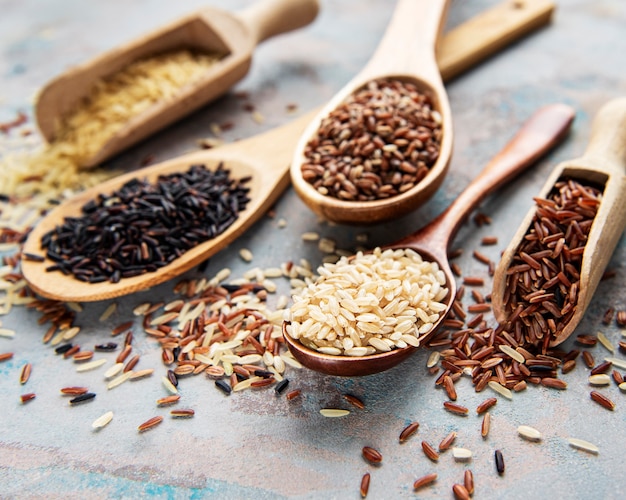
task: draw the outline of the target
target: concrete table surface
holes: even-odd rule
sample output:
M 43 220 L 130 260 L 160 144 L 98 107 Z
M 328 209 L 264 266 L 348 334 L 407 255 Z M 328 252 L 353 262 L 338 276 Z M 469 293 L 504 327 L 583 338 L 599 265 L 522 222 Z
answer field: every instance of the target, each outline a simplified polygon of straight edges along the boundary
M 142 366 L 156 368 L 153 378 L 107 391 L 100 371 L 77 374 L 71 362 L 64 362 L 40 341 L 46 327 L 38 324 L 36 312 L 17 307 L 1 319 L 3 327 L 18 331 L 14 339 L 0 338 L 0 352 L 15 352 L 14 359 L 0 364 L 0 498 L 358 498 L 361 475 L 371 472 L 370 498 L 452 498 L 452 484 L 462 481 L 464 469 L 472 469 L 476 484 L 475 498 L 623 498 L 626 493 L 623 465 L 626 440 L 626 395 L 612 385 L 606 391 L 618 404 L 612 413 L 589 400 L 588 371 L 582 364 L 563 378 L 570 384 L 566 392 L 532 386 L 509 401 L 501 398 L 492 412 L 492 432 L 484 441 L 475 407 L 492 393 L 475 393 L 468 378 L 458 382 L 459 402 L 471 409 L 469 417 L 454 416 L 441 408 L 445 397 L 425 367 L 428 351 L 419 352 L 405 363 L 385 373 L 352 379 L 333 378 L 308 371 L 288 369 L 290 388 L 303 390 L 299 399 L 289 401 L 269 390 L 223 395 L 203 376 L 180 381 L 185 403 L 197 412 L 192 420 L 172 421 L 167 410 L 157 411 L 153 402 L 165 394 L 159 378 L 165 373 L 157 343 L 136 331 L 135 349 L 142 353 Z M 533 111 L 545 104 L 562 101 L 575 107 L 578 116 L 566 141 L 516 182 L 484 202 L 481 211 L 492 217 L 492 224 L 477 229 L 472 222 L 463 227 L 454 245 L 466 250 L 459 263 L 466 274 L 486 274 L 484 266 L 470 257 L 484 235 L 498 235 L 499 245 L 480 249 L 496 260 L 554 165 L 583 153 L 593 115 L 607 100 L 626 95 L 626 4 L 619 0 L 562 0 L 551 24 L 447 84 L 457 140 L 449 175 L 435 197 L 420 210 L 392 223 L 369 227 L 332 226 L 319 221 L 289 188 L 275 206 L 276 217 L 265 217 L 227 249 L 213 258 L 206 270 L 189 272 L 187 277 L 211 275 L 227 265 L 235 278 L 254 266 L 269 267 L 304 258 L 317 265 L 323 256 L 316 244 L 303 241 L 300 234 L 310 230 L 336 240 L 339 248 L 354 249 L 357 234 L 368 233 L 370 246 L 394 240 L 420 227 L 443 209 L 502 146 Z M 210 137 L 212 123 L 232 122 L 233 128 L 222 133 L 226 142 L 247 137 L 276 126 L 325 101 L 356 73 L 371 55 L 391 15 L 393 3 L 380 0 L 321 0 L 321 12 L 314 25 L 266 42 L 256 50 L 250 72 L 231 93 L 112 160 L 114 168 L 134 169 L 149 154 L 158 162 L 197 148 L 199 138 Z M 0 122 L 10 120 L 21 109 L 32 119 L 32 96 L 43 84 L 63 70 L 175 18 L 208 4 L 234 10 L 250 3 L 242 1 L 158 1 L 0 0 Z M 85 345 L 109 341 L 112 327 L 133 318 L 132 308 L 145 301 L 173 300 L 172 281 L 146 292 L 111 301 L 86 304 L 77 321 L 83 328 L 76 341 Z M 617 275 L 601 284 L 578 333 L 604 332 L 615 345 L 624 337 L 615 323 L 604 327 L 600 320 L 606 308 L 626 309 L 626 246 L 623 237 L 610 265 Z M 449 450 L 434 464 L 421 453 L 421 440 L 437 444 L 451 429 L 458 432 L 457 444 L 474 451 L 470 463 L 455 462 Z M 447 30 L 498 2 L 493 0 L 462 1 L 452 1 Z M 96 401 L 72 409 L 59 394 L 59 388 L 71 383 L 98 388 Z M 541 429 L 545 438 L 539 444 L 521 440 L 515 430 L 521 423 Z M 571 436 L 594 442 L 600 449 L 598 456 L 574 449 L 564 440 Z M 365 445 L 379 449 L 385 458 L 381 466 L 370 466 L 360 455 Z M 411 488 L 416 478 L 432 471 L 439 475 L 437 482 L 415 494 Z M 162 425 L 140 435 L 136 426 L 158 412 L 167 417 Z M 99 432 L 92 431 L 90 422 L 109 409 L 115 412 L 113 422 Z M 321 407 L 350 408 L 349 416 L 330 420 L 318 414 Z M 412 420 L 420 423 L 418 434 L 400 446 L 399 432 Z M 496 474 L 493 450 L 501 448 L 507 464 L 504 476 Z M 34 371 L 26 386 L 18 384 L 20 367 L 31 361 Z M 349 392 L 364 400 L 366 409 L 352 408 L 342 397 Z M 114 301 L 120 305 L 113 317 L 102 323 L 97 318 Z M 251 102 L 266 120 L 256 124 L 243 102 Z M 246 247 L 254 251 L 254 261 L 248 264 L 239 258 L 238 249 Z M 38 398 L 22 406 L 18 399 L 25 392 L 35 392 Z M 607 354 L 600 345 L 592 348 L 597 360 Z M 288 282 L 282 281 L 278 293 L 288 293 Z M 288 221 L 285 229 L 277 226 L 279 217 Z M 249 94 L 245 101 L 235 95 L 237 91 Z M 297 113 L 286 111 L 290 104 L 297 104 Z

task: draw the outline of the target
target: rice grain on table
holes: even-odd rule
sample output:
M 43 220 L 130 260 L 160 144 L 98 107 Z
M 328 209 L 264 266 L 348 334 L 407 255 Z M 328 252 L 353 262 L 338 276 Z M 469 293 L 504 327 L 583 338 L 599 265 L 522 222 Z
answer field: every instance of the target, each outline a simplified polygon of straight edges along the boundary
M 335 264 L 326 264 L 317 269 L 318 278 L 293 295 L 294 303 L 289 310 L 288 334 L 308 347 L 330 354 L 359 356 L 413 345 L 429 332 L 447 306 L 443 302 L 448 293 L 443 273 L 436 264 L 425 261 L 416 253 L 410 250 L 383 250 L 376 248 L 371 254 L 357 253 L 353 259 L 342 258 Z
M 112 420 L 114 415 L 112 411 L 108 411 L 93 421 L 92 426 L 93 429 L 100 429 L 104 427 L 109 424 Z

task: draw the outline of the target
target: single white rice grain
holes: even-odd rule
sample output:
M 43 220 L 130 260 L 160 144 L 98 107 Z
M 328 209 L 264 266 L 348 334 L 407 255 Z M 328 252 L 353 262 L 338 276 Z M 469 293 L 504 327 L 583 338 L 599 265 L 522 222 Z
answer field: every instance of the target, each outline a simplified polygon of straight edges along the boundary
M 130 371 L 125 372 L 109 382 L 107 385 L 107 389 L 109 390 L 114 388 L 120 385 L 125 382 L 131 378 L 134 372 L 132 370 L 128 370 Z
M 318 241 L 320 237 L 319 233 L 315 232 L 306 232 L 301 235 L 301 239 L 304 241 Z
M 178 390 L 167 377 L 163 376 L 161 380 L 163 385 L 168 392 L 172 394 L 178 394 Z
M 124 363 L 115 363 L 114 365 L 109 368 L 105 371 L 104 376 L 107 379 L 111 379 L 116 376 L 122 371 L 124 367 Z
M 626 392 L 626 382 L 623 382 L 618 386 L 621 391 Z
M 103 312 L 99 318 L 99 321 L 103 322 L 107 320 L 117 309 L 117 303 L 114 302 L 109 305 Z
M 539 441 L 543 438 L 541 432 L 534 428 L 526 425 L 520 425 L 517 429 L 518 434 L 522 437 L 528 440 L 533 441 Z
M 92 361 L 79 365 L 76 369 L 77 372 L 85 372 L 96 369 L 106 364 L 107 360 L 103 358 L 100 359 Z
M 330 408 L 322 408 L 324 409 L 320 409 L 320 414 L 325 417 L 341 417 L 346 416 L 350 414 L 349 410 Z
M 93 421 L 92 426 L 93 429 L 99 429 L 104 427 L 110 423 L 114 415 L 112 411 L 108 411 Z
M 503 344 L 499 346 L 499 348 L 502 352 L 506 354 L 514 360 L 521 364 L 525 363 L 525 359 L 523 355 L 508 345 Z
M 608 338 L 601 332 L 597 332 L 597 336 L 598 340 L 611 354 L 615 354 L 615 348 Z
M 456 461 L 466 461 L 471 459 L 472 458 L 472 454 L 471 450 L 464 448 L 457 447 L 453 447 L 452 452 L 453 456 Z
M 243 248 L 239 250 L 239 254 L 242 259 L 246 262 L 251 262 L 253 259 L 253 254 L 250 250 L 246 248 Z
M 597 374 L 589 376 L 588 381 L 590 385 L 597 386 L 602 386 L 609 385 L 611 382 L 611 377 L 607 374 L 602 374 Z
M 433 351 L 429 356 L 426 365 L 427 368 L 431 368 L 435 366 L 439 362 L 440 358 L 440 352 L 438 351 Z
M 0 337 L 11 338 L 13 338 L 15 335 L 15 331 L 10 329 L 4 328 L 0 328 Z
M 80 331 L 80 327 L 76 326 L 75 326 L 66 330 L 64 334 L 63 335 L 63 340 L 70 340 L 76 336 Z
M 594 454 L 599 454 L 599 448 L 595 445 L 587 441 L 581 439 L 575 438 L 567 438 L 570 445 L 575 448 Z
M 512 392 L 507 388 L 495 381 L 489 381 L 488 386 L 495 392 L 501 395 L 510 400 L 514 399 L 513 398 Z
M 147 302 L 146 302 L 136 306 L 133 310 L 133 314 L 136 316 L 141 316 L 145 314 L 151 307 L 151 303 Z

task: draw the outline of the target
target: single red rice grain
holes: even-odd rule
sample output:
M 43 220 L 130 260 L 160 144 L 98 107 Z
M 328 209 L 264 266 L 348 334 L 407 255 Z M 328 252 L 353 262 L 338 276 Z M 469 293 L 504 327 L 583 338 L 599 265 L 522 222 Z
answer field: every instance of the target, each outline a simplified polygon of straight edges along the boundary
M 8 352 L 0 354 L 0 362 L 6 361 L 12 359 L 14 354 L 11 352 Z
M 365 460 L 372 464 L 378 464 L 382 463 L 383 458 L 380 452 L 374 448 L 368 446 L 362 447 L 362 455 Z
M 350 394 L 344 394 L 344 399 L 354 406 L 360 409 L 364 409 L 365 405 L 362 400 L 355 396 Z
M 445 375 L 443 379 L 443 386 L 447 394 L 449 399 L 453 401 L 456 401 L 457 397 L 457 393 L 452 379 L 449 375 Z
M 131 352 L 132 350 L 132 346 L 128 344 L 124 346 L 124 348 L 118 355 L 116 359 L 116 363 L 124 363 L 128 356 Z
M 601 406 L 609 410 L 614 410 L 616 405 L 613 401 L 603 394 L 597 391 L 591 391 L 590 394 L 591 399 Z
M 438 447 L 439 451 L 444 451 L 450 448 L 454 441 L 455 441 L 457 434 L 455 431 L 452 431 L 441 441 Z
M 141 355 L 135 355 L 134 357 L 130 359 L 126 365 L 124 366 L 123 371 L 125 373 L 132 370 L 137 364 L 139 362 L 140 356 Z
M 437 473 L 432 473 L 426 475 L 419 478 L 414 482 L 413 487 L 414 491 L 416 491 L 426 486 L 431 484 L 436 481 L 437 477 Z
M 23 404 L 34 399 L 36 396 L 36 394 L 34 393 L 27 393 L 20 396 L 20 399 Z
M 612 362 L 608 361 L 604 361 L 593 368 L 591 369 L 590 374 L 593 375 L 599 374 L 606 373 L 610 370 L 612 366 Z
M 576 342 L 583 345 L 588 346 L 594 346 L 596 345 L 598 340 L 596 336 L 587 334 L 579 334 L 576 338 Z
M 523 380 L 514 385 L 513 387 L 513 391 L 518 392 L 525 390 L 527 387 L 527 383 Z
M 132 327 L 134 322 L 133 321 L 129 321 L 119 325 L 113 329 L 111 334 L 112 336 L 116 336 L 127 330 Z
M 486 236 L 481 239 L 481 244 L 485 246 L 494 245 L 498 244 L 498 240 L 497 236 Z
M 473 257 L 480 262 L 486 264 L 488 264 L 492 261 L 489 257 L 482 253 L 478 251 L 474 251 L 473 253 Z
M 26 363 L 22 368 L 20 374 L 19 381 L 21 385 L 24 385 L 29 379 L 32 371 L 32 367 L 31 363 Z
M 595 366 L 595 360 L 593 356 L 590 352 L 586 350 L 582 352 L 582 356 L 585 363 L 587 367 L 591 369 Z
M 570 372 L 575 368 L 576 364 L 576 360 L 574 359 L 570 359 L 563 364 L 561 370 L 563 374 L 569 373 Z
M 483 286 L 484 284 L 484 279 L 480 277 L 474 276 L 467 276 L 463 278 L 463 284 L 469 286 Z
M 428 459 L 429 458 L 432 461 L 438 461 L 439 457 L 439 455 L 435 449 L 428 442 L 424 441 L 422 441 L 421 445 L 424 453 Z
M 443 404 L 444 408 L 449 411 L 456 414 L 461 415 L 467 415 L 469 412 L 468 408 L 467 408 L 463 406 L 452 402 L 446 401 Z
M 614 316 L 615 312 L 614 308 L 610 307 L 605 312 L 602 319 L 602 323 L 606 325 L 610 324 Z
M 464 485 L 458 484 L 454 484 L 452 488 L 452 489 L 455 499 L 460 500 L 469 500 L 470 498 L 469 492 L 467 490 Z
M 485 400 L 480 404 L 478 406 L 476 410 L 478 414 L 482 414 L 492 407 L 497 404 L 497 399 L 498 398 L 492 397 Z
M 468 469 L 466 469 L 464 473 L 464 485 L 467 491 L 470 496 L 473 495 L 474 491 L 474 480 L 472 471 Z
M 567 388 L 567 383 L 560 379 L 549 377 L 542 378 L 540 383 L 545 387 L 554 389 L 563 390 Z
M 367 495 L 369 490 L 370 482 L 370 473 L 365 473 L 362 477 L 360 485 L 360 494 L 362 498 L 366 498 Z
M 84 394 L 88 392 L 88 388 L 86 387 L 72 386 L 70 387 L 65 387 L 60 390 L 61 393 L 65 395 L 70 395 L 74 396 Z
M 624 382 L 624 379 L 622 374 L 616 370 L 613 370 L 612 373 L 612 377 L 615 382 L 618 386 Z
M 491 418 L 489 412 L 485 412 L 483 416 L 483 418 L 481 426 L 481 436 L 485 439 L 488 435 L 490 430 L 490 422 Z
M 297 389 L 295 390 L 293 390 L 286 394 L 286 396 L 287 400 L 291 400 L 297 397 L 301 394 L 301 390 Z
M 408 440 L 412 435 L 416 433 L 419 427 L 419 423 L 417 422 L 413 422 L 406 426 L 400 434 L 399 438 L 399 442 L 402 443 Z
M 161 416 L 155 416 L 146 421 L 138 426 L 138 430 L 139 432 L 143 432 L 148 430 L 158 425 L 163 421 L 163 417 Z
M 157 401 L 156 402 L 158 406 L 164 406 L 173 404 L 179 401 L 181 397 L 180 395 L 170 395 L 165 397 L 157 399 Z
M 76 363 L 77 362 L 87 361 L 92 359 L 94 355 L 94 351 L 81 351 L 73 355 L 73 359 Z

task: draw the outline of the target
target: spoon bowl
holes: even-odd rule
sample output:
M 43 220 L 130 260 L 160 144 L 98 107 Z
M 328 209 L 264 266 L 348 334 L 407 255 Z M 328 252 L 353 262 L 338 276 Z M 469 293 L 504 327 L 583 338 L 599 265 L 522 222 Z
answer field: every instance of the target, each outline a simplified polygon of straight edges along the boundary
M 574 313 L 561 330 L 550 336 L 550 346 L 553 347 L 565 341 L 574 331 L 582 319 L 622 234 L 626 228 L 626 204 L 624 200 L 626 193 L 626 98 L 619 98 L 606 103 L 598 112 L 593 121 L 590 139 L 586 150 L 582 157 L 565 161 L 555 167 L 537 197 L 546 198 L 559 180 L 569 179 L 600 187 L 602 192 L 602 198 L 586 241 L 582 258 L 577 298 Z M 507 284 L 507 271 L 511 266 L 515 253 L 532 224 L 536 211 L 533 206 L 529 211 L 504 252 L 494 274 L 492 297 L 492 305 L 497 321 L 503 324 L 507 322 L 512 313 L 505 305 L 504 300 Z
M 294 188 L 306 205 L 319 215 L 332 222 L 352 224 L 370 224 L 392 219 L 412 211 L 430 198 L 441 184 L 446 173 L 452 152 L 453 134 L 451 110 L 437 63 L 435 51 L 444 22 L 448 6 L 448 0 L 399 0 L 389 25 L 378 47 L 366 66 L 325 105 L 304 132 L 296 148 L 291 167 L 291 177 Z M 301 169 L 306 160 L 305 151 L 308 143 L 316 134 L 323 120 L 351 96 L 371 82 L 380 80 L 395 81 L 413 84 L 430 98 L 434 109 L 441 116 L 442 136 L 438 157 L 425 177 L 409 190 L 388 198 L 369 201 L 346 201 L 321 193 L 303 177 Z
M 122 279 L 116 283 L 109 282 L 91 283 L 80 281 L 70 275 L 45 271 L 54 262 L 47 258 L 42 262 L 27 259 L 22 259 L 22 272 L 30 285 L 38 294 L 51 299 L 69 301 L 96 301 L 121 296 L 154 286 L 175 277 L 197 265 L 227 246 L 263 215 L 275 202 L 289 184 L 288 167 L 291 151 L 288 145 L 294 143 L 313 113 L 309 113 L 288 124 L 252 138 L 240 141 L 214 149 L 193 153 L 118 176 L 72 197 L 49 212 L 32 230 L 24 245 L 24 254 L 42 255 L 41 240 L 44 235 L 62 223 L 66 217 L 77 217 L 86 203 L 97 198 L 99 194 L 110 194 L 127 182 L 134 179 L 156 180 L 158 176 L 185 171 L 193 165 L 203 164 L 213 171 L 221 162 L 231 173 L 231 177 L 237 179 L 250 176 L 251 180 L 248 184 L 250 201 L 232 225 L 220 234 L 193 247 L 167 265 L 156 271 Z
M 429 224 L 416 232 L 386 247 L 393 249 L 412 249 L 421 255 L 424 260 L 436 263 L 445 275 L 448 293 L 445 299 L 446 310 L 442 312 L 430 331 L 419 337 L 420 345 L 424 345 L 434 335 L 446 316 L 456 295 L 455 278 L 448 263 L 447 251 L 462 222 L 488 195 L 534 164 L 564 137 L 574 119 L 574 111 L 569 107 L 558 103 L 543 108 L 536 112 L 502 150 L 454 201 L 450 206 Z M 288 323 L 283 328 L 285 341 L 294 356 L 302 365 L 326 374 L 342 376 L 358 376 L 376 373 L 389 369 L 408 358 L 417 348 L 411 346 L 361 357 L 355 357 L 325 354 L 307 347 L 289 335 Z
M 200 79 L 187 85 L 174 97 L 157 103 L 132 118 L 119 130 L 92 156 L 84 161 L 83 167 L 93 167 L 222 95 L 248 73 L 254 48 L 267 38 L 302 27 L 312 22 L 318 11 L 318 0 L 263 0 L 240 12 L 231 13 L 214 8 L 207 8 L 178 20 L 171 24 L 105 53 L 94 59 L 76 66 L 52 80 L 40 90 L 35 107 L 36 120 L 43 137 L 49 142 L 53 141 L 63 118 L 73 111 L 84 98 L 88 96 L 95 83 L 118 72 L 135 61 L 169 51 L 185 48 L 202 52 L 219 54 L 223 57 L 210 67 Z

